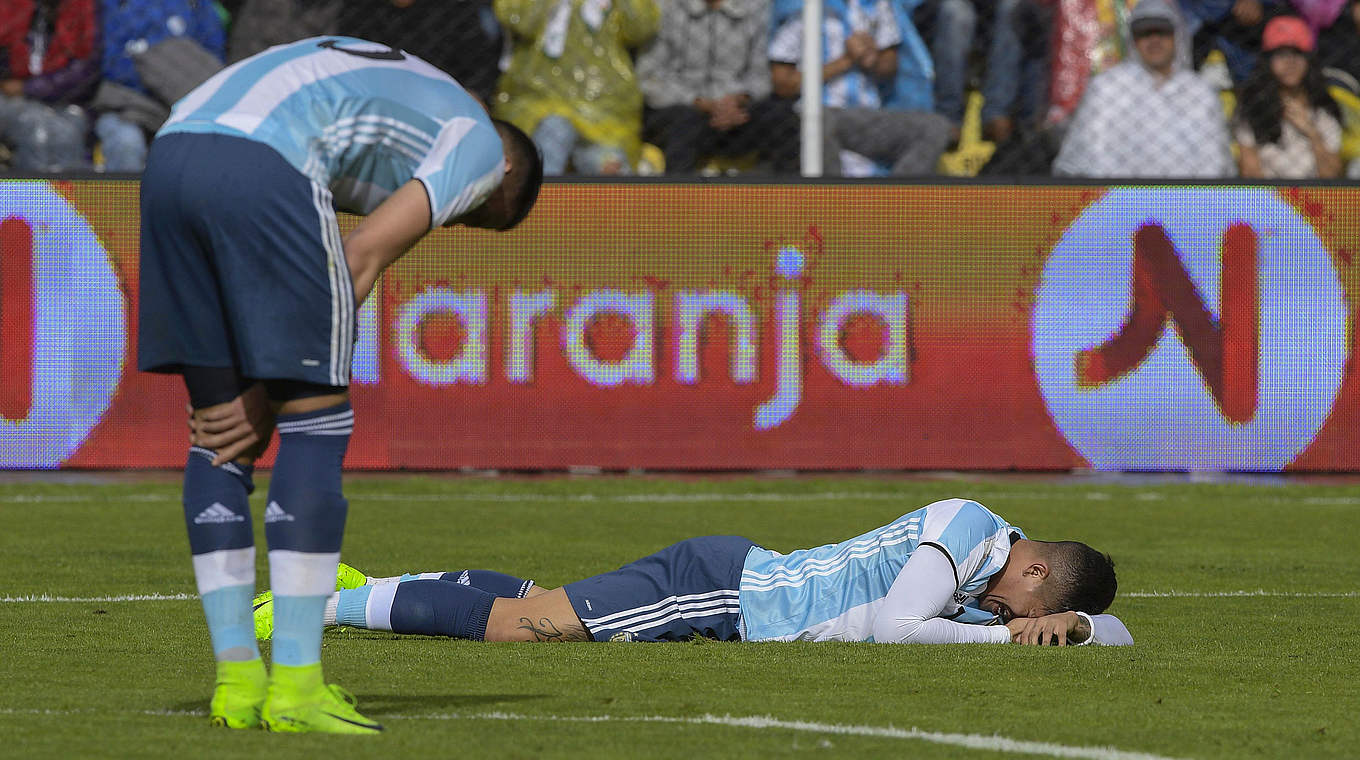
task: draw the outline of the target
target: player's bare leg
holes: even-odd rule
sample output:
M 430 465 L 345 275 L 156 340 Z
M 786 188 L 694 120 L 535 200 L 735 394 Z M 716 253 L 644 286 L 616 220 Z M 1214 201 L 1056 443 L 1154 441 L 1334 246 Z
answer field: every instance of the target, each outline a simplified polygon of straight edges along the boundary
M 486 630 L 485 641 L 561 642 L 592 640 L 573 608 L 564 589 L 559 588 L 521 599 L 498 598 L 493 605 Z

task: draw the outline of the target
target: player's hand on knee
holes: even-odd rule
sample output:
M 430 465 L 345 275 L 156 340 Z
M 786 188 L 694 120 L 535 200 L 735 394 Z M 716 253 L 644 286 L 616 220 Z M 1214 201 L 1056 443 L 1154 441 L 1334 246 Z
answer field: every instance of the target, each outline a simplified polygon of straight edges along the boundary
M 192 411 L 189 424 L 192 444 L 213 450 L 216 454 L 212 465 L 217 466 L 239 458 L 255 459 L 262 454 L 267 447 L 273 432 L 275 419 L 263 384 L 257 383 L 229 402 Z

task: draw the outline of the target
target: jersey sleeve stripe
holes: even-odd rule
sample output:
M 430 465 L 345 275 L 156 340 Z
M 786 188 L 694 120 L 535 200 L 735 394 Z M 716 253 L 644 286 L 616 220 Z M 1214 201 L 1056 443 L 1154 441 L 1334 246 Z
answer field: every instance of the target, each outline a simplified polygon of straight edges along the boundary
M 339 127 L 347 126 L 351 124 L 378 124 L 408 133 L 413 144 L 422 145 L 426 150 L 434 143 L 435 136 L 410 124 L 395 118 L 373 114 L 362 114 L 352 117 L 338 120 L 334 126 Z
M 343 119 L 321 131 L 321 140 L 330 140 L 355 134 L 375 134 L 386 135 L 417 152 L 423 161 L 424 154 L 433 146 L 431 138 L 407 134 L 392 128 L 392 125 L 352 119 Z M 416 130 L 416 134 L 423 134 Z
M 960 584 L 960 578 L 957 564 L 946 548 L 940 544 L 932 541 L 920 542 L 919 546 L 929 546 L 933 547 L 942 553 L 949 560 L 954 575 L 956 587 Z

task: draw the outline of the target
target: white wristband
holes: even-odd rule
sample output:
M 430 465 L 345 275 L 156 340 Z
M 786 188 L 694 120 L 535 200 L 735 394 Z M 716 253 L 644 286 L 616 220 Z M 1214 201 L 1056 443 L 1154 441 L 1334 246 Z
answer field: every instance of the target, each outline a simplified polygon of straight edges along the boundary
M 1090 629 L 1090 634 L 1085 641 L 1073 644 L 1075 646 L 1084 646 L 1093 642 L 1095 638 L 1095 628 L 1094 621 L 1088 613 L 1076 611 L 1076 614 L 1086 621 L 1087 624 Z M 1069 638 L 1069 644 L 1071 643 Z

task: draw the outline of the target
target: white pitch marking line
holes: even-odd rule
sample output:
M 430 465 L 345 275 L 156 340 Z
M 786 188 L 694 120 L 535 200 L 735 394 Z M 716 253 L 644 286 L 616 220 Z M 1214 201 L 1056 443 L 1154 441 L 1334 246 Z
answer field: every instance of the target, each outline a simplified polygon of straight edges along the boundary
M 1162 756 L 1107 747 L 1086 747 L 1013 739 L 996 735 L 946 733 L 903 728 L 819 723 L 803 721 L 788 721 L 766 716 L 743 717 L 706 715 L 693 717 L 651 716 L 541 716 L 494 712 L 477 714 L 387 715 L 385 719 L 436 720 L 515 720 L 586 723 L 623 722 L 711 725 L 758 729 L 777 729 L 826 734 L 916 740 L 939 744 L 1012 753 L 1095 760 L 1172 760 Z
M 593 493 L 561 494 L 535 492 L 515 493 L 416 493 L 350 492 L 349 499 L 360 501 L 422 502 L 599 502 L 644 503 L 763 501 L 864 500 L 906 500 L 910 495 L 896 492 L 831 492 L 797 493 L 767 492 L 726 493 L 667 492 L 602 495 Z M 180 501 L 180 494 L 150 494 L 93 498 L 85 495 L 21 494 L 0 497 L 0 503 L 77 503 L 122 501 L 147 503 Z M 1028 494 L 1032 499 L 1051 494 Z
M 705 715 L 692 717 L 664 716 L 615 716 L 607 715 L 583 716 L 531 715 L 499 712 L 461 714 L 457 713 L 402 715 L 379 715 L 386 720 L 477 720 L 534 721 L 568 723 L 649 723 L 722 726 L 742 728 L 784 730 L 836 735 L 915 740 L 980 750 L 1092 760 L 1177 760 L 1164 756 L 1124 750 L 1107 746 L 1075 746 L 1044 742 L 1013 739 L 997 735 L 950 733 L 876 726 L 835 724 L 782 720 L 766 716 Z M 83 709 L 0 708 L 0 715 L 27 715 L 64 716 L 84 714 L 104 714 L 103 710 Z M 140 711 L 108 711 L 162 717 L 200 717 L 206 714 L 202 711 L 144 710 Z
M 715 502 L 904 501 L 920 497 L 914 492 L 883 491 L 768 492 L 667 492 L 620 494 L 523 492 L 519 493 L 419 493 L 351 492 L 350 501 L 425 502 L 484 502 L 495 503 L 540 502 L 670 503 Z M 990 491 L 986 486 L 960 484 L 958 490 L 963 497 L 986 501 L 1021 499 L 1029 500 L 1055 497 L 1082 498 L 1091 501 L 1111 501 L 1121 499 L 1148 501 L 1167 499 L 1193 500 L 1198 497 L 1193 493 L 1177 494 L 1133 491 L 1114 493 L 1099 491 L 1083 492 L 1081 486 L 1059 486 L 1047 491 Z M 121 502 L 160 503 L 181 501 L 178 493 L 148 493 L 93 497 L 75 494 L 68 496 L 48 494 L 13 494 L 0 496 L 0 503 L 26 504 L 59 503 Z M 1315 496 L 1295 497 L 1247 494 L 1240 498 L 1251 503 L 1332 506 L 1360 505 L 1360 496 Z
M 0 597 L 0 603 L 103 603 L 157 601 L 179 601 L 196 600 L 200 597 L 196 594 L 181 593 L 175 594 L 156 594 L 134 594 L 98 597 L 77 597 L 55 596 L 44 594 L 27 595 L 14 597 Z

